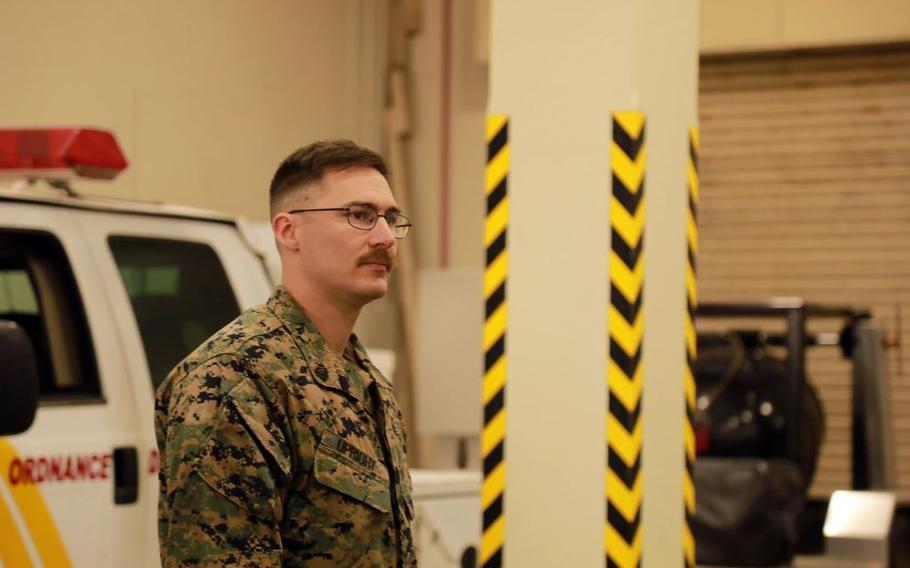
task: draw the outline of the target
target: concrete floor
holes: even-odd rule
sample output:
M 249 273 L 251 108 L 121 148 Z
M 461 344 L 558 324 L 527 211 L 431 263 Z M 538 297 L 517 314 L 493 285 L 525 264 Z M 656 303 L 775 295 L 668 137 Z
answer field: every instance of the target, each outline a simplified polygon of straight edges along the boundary
M 838 560 L 822 555 L 815 555 L 811 556 L 798 556 L 794 559 L 794 563 L 788 566 L 782 566 L 778 568 L 886 568 L 885 566 L 877 563 Z M 741 568 L 739 567 L 720 567 L 716 566 L 708 567 L 697 566 L 696 568 Z

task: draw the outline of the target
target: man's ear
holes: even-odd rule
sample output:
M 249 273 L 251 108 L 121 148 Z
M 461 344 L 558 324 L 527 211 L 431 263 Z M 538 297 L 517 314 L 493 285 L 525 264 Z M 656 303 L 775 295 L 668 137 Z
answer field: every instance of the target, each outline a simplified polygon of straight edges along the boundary
M 290 214 L 286 213 L 278 213 L 272 220 L 272 227 L 274 236 L 279 248 L 294 250 L 299 250 L 299 243 L 296 236 L 296 226 Z

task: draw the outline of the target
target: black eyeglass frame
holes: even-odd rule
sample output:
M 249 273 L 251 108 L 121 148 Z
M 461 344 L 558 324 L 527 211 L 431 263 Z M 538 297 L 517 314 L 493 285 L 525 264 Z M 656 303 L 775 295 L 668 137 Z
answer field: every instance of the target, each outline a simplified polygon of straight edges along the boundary
M 388 216 L 390 212 L 380 214 L 374 207 L 367 205 L 353 205 L 346 207 L 323 208 L 295 209 L 287 211 L 288 214 L 292 214 L 312 212 L 343 211 L 347 213 L 347 220 L 349 225 L 356 229 L 366 231 L 372 230 L 376 225 L 380 217 L 384 218 L 392 231 L 394 237 L 399 240 L 406 238 L 410 228 L 413 226 L 409 219 L 397 211 L 391 212 L 396 215 L 398 224 L 393 225 Z M 351 209 L 354 207 L 359 207 L 373 211 L 376 215 L 370 227 L 363 227 L 355 225 L 351 219 Z M 403 233 L 400 237 L 396 234 L 396 230 L 403 229 Z M 404 224 L 399 223 L 403 220 Z

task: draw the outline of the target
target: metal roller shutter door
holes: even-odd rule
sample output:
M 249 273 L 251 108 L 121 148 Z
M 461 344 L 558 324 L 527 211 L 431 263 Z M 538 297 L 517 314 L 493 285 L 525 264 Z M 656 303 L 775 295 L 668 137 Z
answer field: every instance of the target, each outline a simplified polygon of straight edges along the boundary
M 910 317 L 910 45 L 845 50 L 702 58 L 700 89 L 700 126 L 702 136 L 699 277 L 700 298 L 704 301 L 756 300 L 774 296 L 799 296 L 811 301 L 871 308 L 887 335 L 909 337 Z M 812 493 L 817 498 L 850 484 L 850 412 L 849 369 L 834 350 L 810 350 L 809 374 L 821 392 L 827 416 L 827 435 Z M 910 339 L 886 352 L 893 416 L 892 430 L 899 487 L 910 490 Z

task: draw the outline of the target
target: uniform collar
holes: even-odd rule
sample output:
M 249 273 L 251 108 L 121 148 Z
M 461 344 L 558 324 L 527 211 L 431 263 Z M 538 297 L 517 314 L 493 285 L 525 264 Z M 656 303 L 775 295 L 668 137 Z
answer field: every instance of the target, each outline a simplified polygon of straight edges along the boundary
M 365 348 L 360 341 L 356 334 L 351 334 L 349 345 L 352 348 L 353 356 L 357 363 L 365 372 L 369 374 L 377 386 L 390 390 L 392 390 L 392 386 L 386 377 L 381 374 L 377 368 L 373 365 Z
M 366 386 L 356 367 L 360 367 L 363 373 L 371 376 L 374 382 L 381 386 L 390 386 L 371 363 L 365 349 L 355 334 L 351 334 L 345 356 L 340 356 L 330 350 L 325 339 L 304 311 L 285 288 L 278 286 L 268 301 L 267 306 L 289 330 L 307 364 L 310 374 L 315 382 L 332 389 L 340 391 L 359 401 L 366 400 Z

